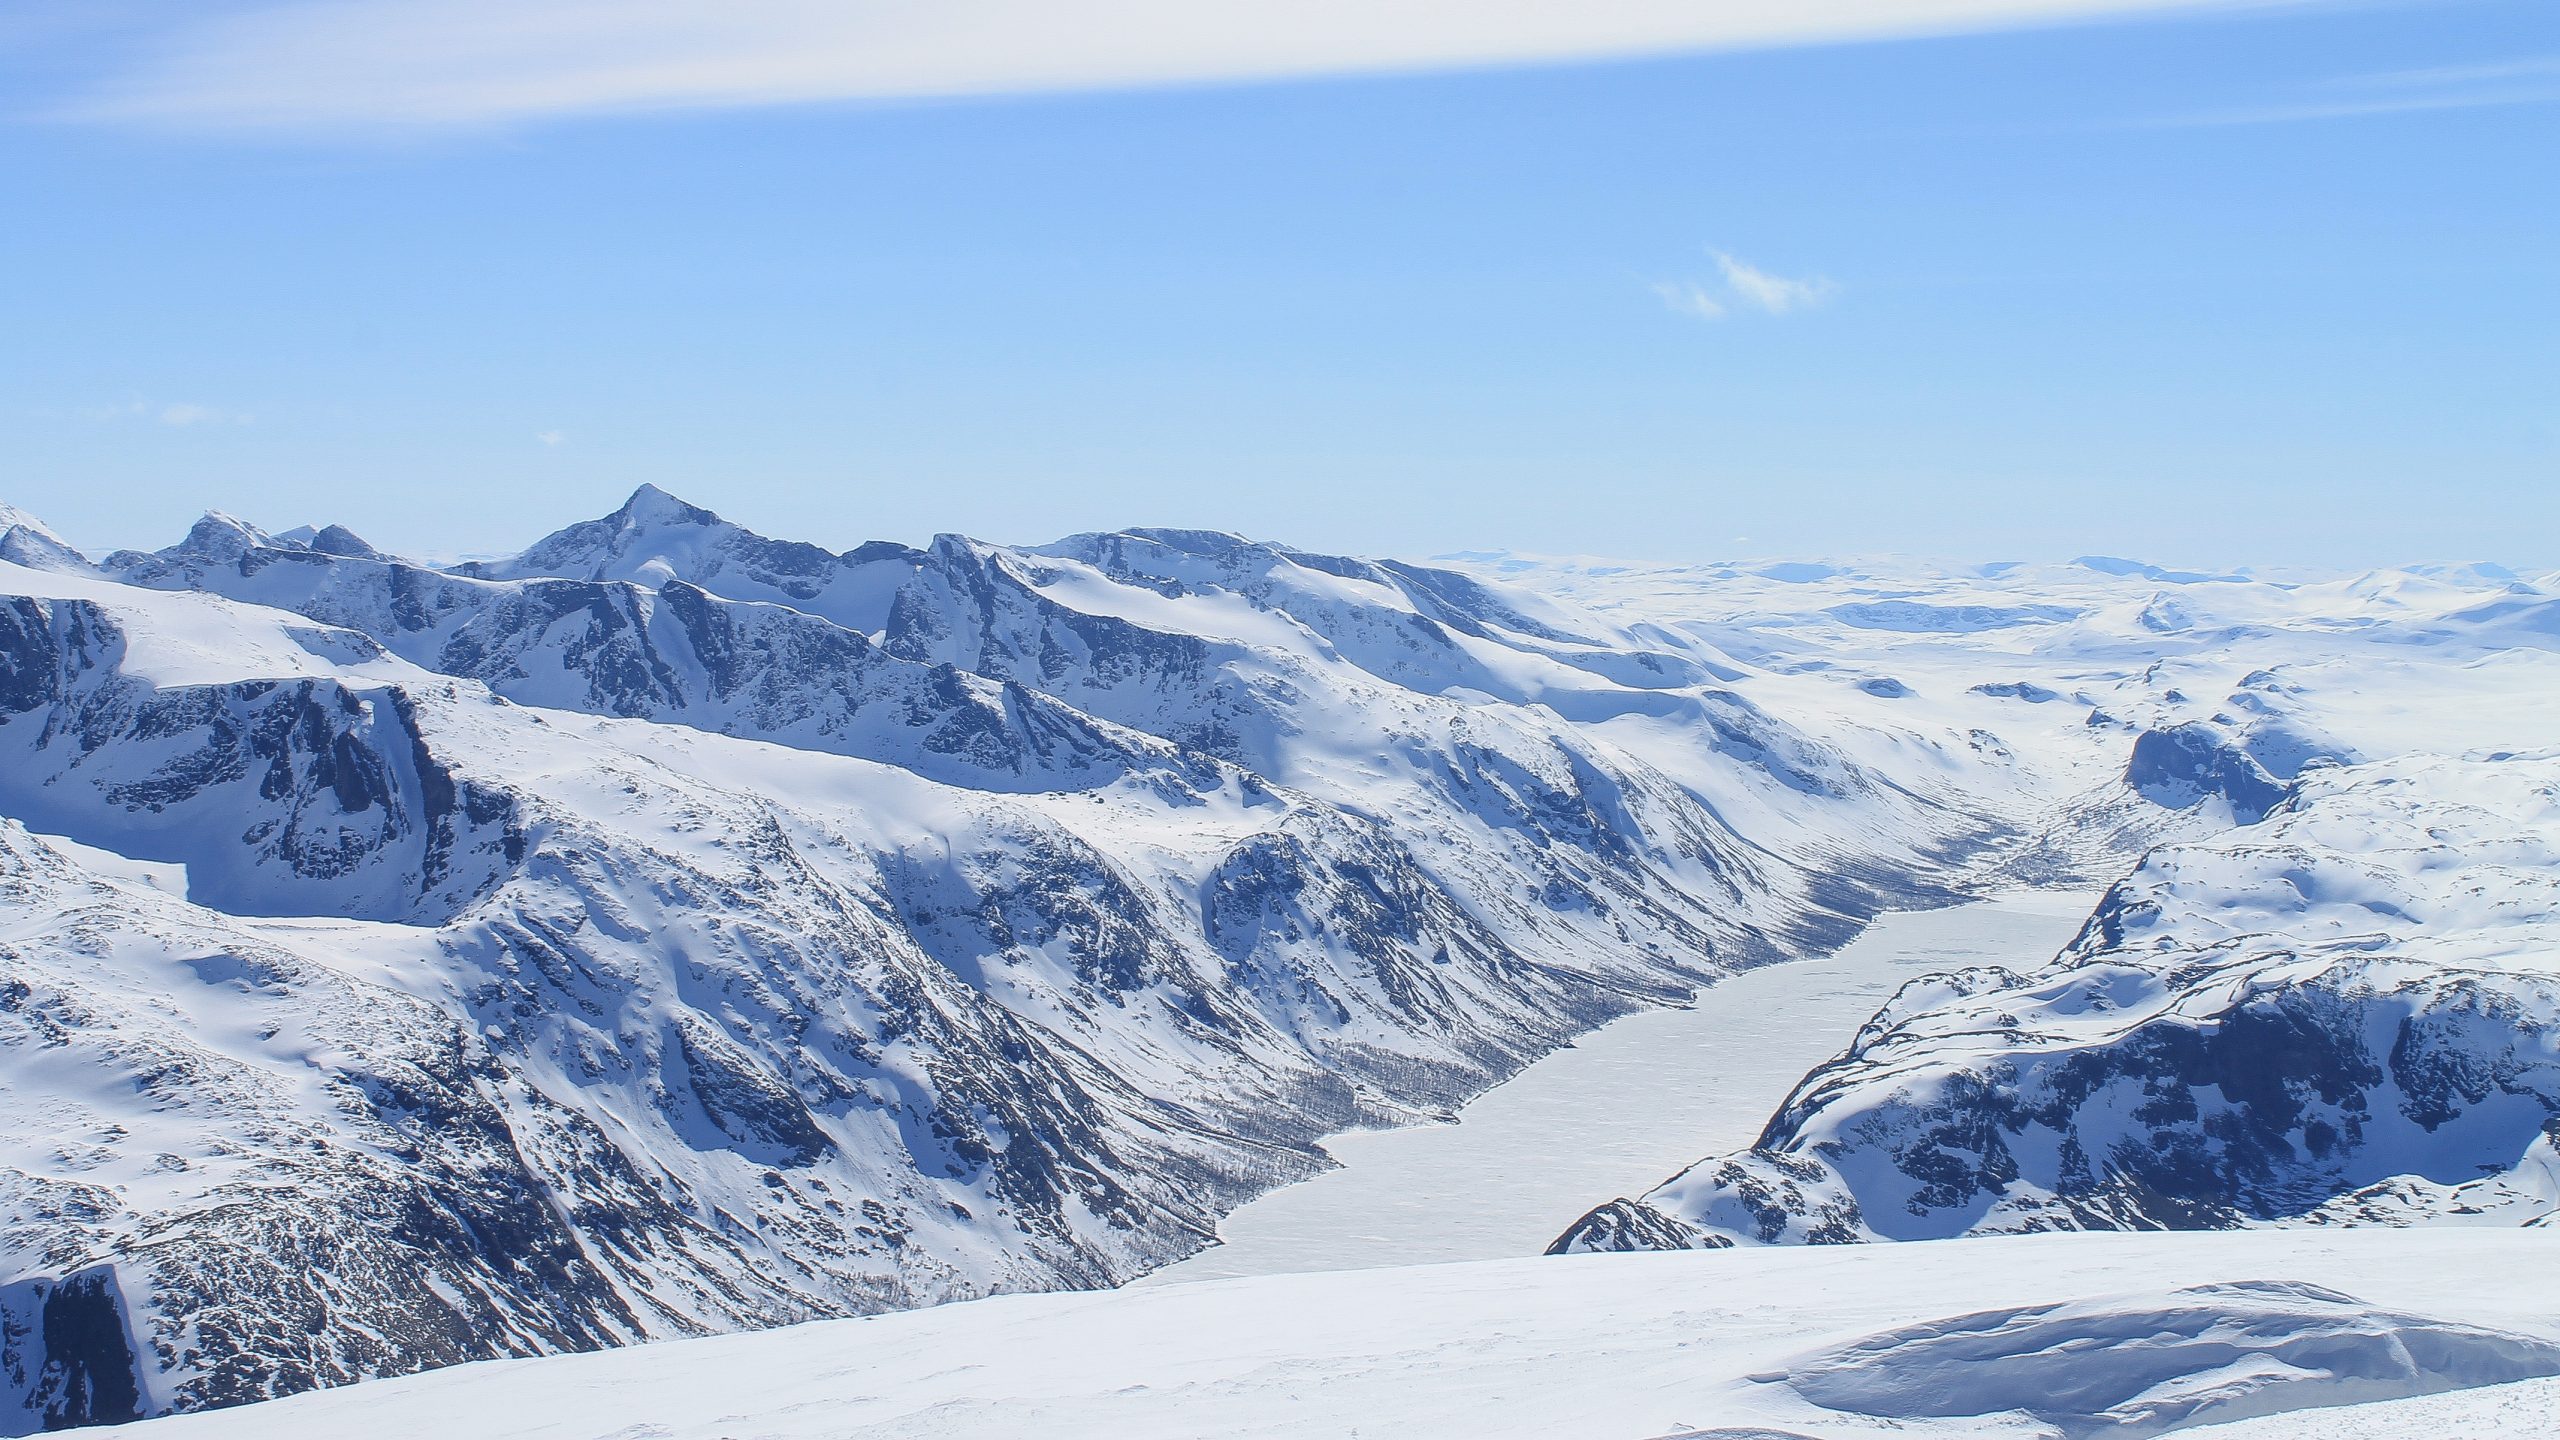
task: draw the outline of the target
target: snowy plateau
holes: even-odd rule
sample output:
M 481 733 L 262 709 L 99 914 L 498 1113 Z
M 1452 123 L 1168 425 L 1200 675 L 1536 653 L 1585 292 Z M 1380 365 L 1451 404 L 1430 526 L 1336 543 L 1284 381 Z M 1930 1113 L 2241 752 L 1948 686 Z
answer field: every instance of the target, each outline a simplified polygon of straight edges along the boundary
M 2337 575 L 2184 573 L 2117 559 L 1952 568 L 1897 561 L 1654 567 L 1483 554 L 1415 564 L 1320 555 L 1208 531 L 1132 530 L 1019 549 L 954 537 L 837 551 L 766 538 L 651 488 L 510 558 L 439 567 L 383 553 L 337 525 L 274 534 L 213 514 L 169 549 L 89 557 L 0 505 L 0 1434 L 125 1421 L 176 1436 L 1514 1435 L 2492 1436 L 2560 1428 L 2560 1148 L 2560 578 L 2471 565 Z M 1325 1272 L 1130 1286 L 1210 1247 L 1239 1206 L 1333 1167 L 1327 1136 L 1434 1124 L 1595 1028 L 1727 1000 L 1795 1019 L 1811 1070 L 1742 1126 L 1654 1137 L 1693 1165 L 1630 1195 L 1597 1188 L 1512 1257 L 1439 1265 L 1420 1243 Z M 2067 946 L 1914 979 L 1836 1023 L 1745 982 L 1816 968 L 1882 914 L 2097 895 Z M 1567 1116 L 1549 1138 L 1560 1174 L 1585 1137 Z M 1468 1230 L 1463 1188 L 1430 1201 Z

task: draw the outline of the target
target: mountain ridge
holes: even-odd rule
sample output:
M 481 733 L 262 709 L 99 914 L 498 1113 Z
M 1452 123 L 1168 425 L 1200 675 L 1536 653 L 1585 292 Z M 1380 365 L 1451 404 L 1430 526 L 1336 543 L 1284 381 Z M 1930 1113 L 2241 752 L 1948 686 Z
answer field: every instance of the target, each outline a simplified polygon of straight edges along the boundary
M 1736 580 L 1632 608 L 1575 588 L 1652 583 L 1636 571 L 1528 587 L 1465 571 L 1317 554 L 1216 532 L 1131 528 L 1018 549 L 951 537 L 838 551 L 760 536 L 658 490 L 507 557 L 440 569 L 397 559 L 336 525 L 274 534 L 216 515 L 166 550 L 0 563 L 0 883 L 0 1037 L 42 1119 L 0 1139 L 0 1364 L 19 1428 L 225 1404 L 432 1365 L 762 1326 L 1006 1291 L 1109 1284 L 1209 1244 L 1224 1209 L 1323 1165 L 1322 1134 L 1437 1115 L 1582 1031 L 1637 1007 L 1685 1001 L 1730 970 L 1825 951 L 1874 914 L 2038 877 L 2115 874 L 2156 841 L 2213 834 L 2338 760 L 2403 750 L 2305 650 L 2367 635 L 2364 664 L 2469 684 L 2481 734 L 2506 722 L 2505 684 L 2546 654 L 2486 580 L 2423 576 L 2312 595 L 2218 582 L 2169 630 L 2147 574 L 1876 582 L 1853 569 Z M 2131 762 L 2148 735 L 2181 735 L 2178 764 Z M 162 1095 L 178 1122 L 144 1124 L 132 1095 Z

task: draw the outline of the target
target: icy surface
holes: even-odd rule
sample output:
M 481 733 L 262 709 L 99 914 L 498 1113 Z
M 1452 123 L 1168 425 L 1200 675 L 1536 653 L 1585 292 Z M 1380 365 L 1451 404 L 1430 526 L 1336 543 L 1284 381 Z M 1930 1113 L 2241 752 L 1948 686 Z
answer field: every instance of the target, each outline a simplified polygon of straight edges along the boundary
M 1323 1143 L 1344 1168 L 1266 1194 L 1221 1221 L 1219 1246 L 1139 1280 L 1151 1284 L 1288 1272 L 1496 1258 L 1539 1253 L 1600 1194 L 1634 1191 L 1687 1160 L 1699 1144 L 1745 1147 L 1804 1073 L 1832 1056 L 1877 1004 L 1918 973 L 1977 964 L 2037 965 L 2070 938 L 2097 897 L 2089 892 L 2026 892 L 1944 910 L 1887 914 L 1833 955 L 1750 971 L 1719 981 L 1690 1008 L 1646 1012 L 1618 1020 L 1538 1062 L 1460 1110 L 1457 1123 L 1335 1135 Z

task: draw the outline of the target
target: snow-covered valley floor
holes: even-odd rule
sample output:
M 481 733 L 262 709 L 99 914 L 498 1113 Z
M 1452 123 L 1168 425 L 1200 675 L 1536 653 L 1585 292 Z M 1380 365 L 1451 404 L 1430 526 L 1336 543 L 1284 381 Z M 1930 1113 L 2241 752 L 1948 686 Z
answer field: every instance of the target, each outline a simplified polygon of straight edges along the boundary
M 140 1425 L 150 1440 L 365 1436 L 377 1440 L 847 1440 L 865 1436 L 1078 1437 L 1659 1437 L 1699 1431 L 1812 1437 L 2142 1435 L 2215 1419 L 2216 1397 L 2278 1383 L 2285 1408 L 2362 1400 L 2356 1411 L 2312 1412 L 2241 1434 L 2477 1437 L 2548 1433 L 2539 1420 L 2560 1417 L 2560 1381 L 2560 1354 L 2548 1278 L 2560 1261 L 2560 1236 L 2544 1230 L 2432 1230 L 2049 1234 L 1907 1244 L 1533 1258 L 999 1298 L 912 1312 L 530 1361 L 487 1362 Z M 2434 1429 L 2396 1427 L 2397 1396 L 2486 1382 L 2486 1387 L 2416 1405 Z M 2233 1338 L 2292 1357 L 2264 1360 L 2229 1348 Z M 1985 1314 L 2063 1302 L 2051 1314 Z M 2110 1418 L 2081 1425 L 2057 1405 Z
M 1324 1142 L 1343 1168 L 1267 1194 L 1226 1217 L 1219 1246 L 1135 1282 L 1147 1285 L 1258 1275 L 1536 1255 L 1599 1200 L 1644 1192 L 1703 1152 L 1746 1147 L 1804 1073 L 1833 1056 L 1898 985 L 1920 975 L 1978 964 L 2039 965 L 2069 940 L 2097 898 L 2082 891 L 2020 891 L 1982 902 L 1939 910 L 1887 914 L 1830 957 L 1765 967 L 1723 980 L 1690 1008 L 1639 1012 L 1547 1057 L 1467 1106 L 1453 1124 L 1346 1133 Z

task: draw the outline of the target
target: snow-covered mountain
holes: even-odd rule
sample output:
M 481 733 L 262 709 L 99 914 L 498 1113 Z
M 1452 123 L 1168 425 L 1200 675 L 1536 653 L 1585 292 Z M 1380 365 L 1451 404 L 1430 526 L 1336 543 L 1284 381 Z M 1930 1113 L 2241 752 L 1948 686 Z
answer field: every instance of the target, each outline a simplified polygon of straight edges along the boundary
M 1022 553 L 947 539 L 924 551 L 776 546 L 647 491 L 621 512 L 470 575 L 399 563 L 337 529 L 279 538 L 212 516 L 169 552 L 0 570 L 0 811 L 10 819 L 1 1035 L 12 1057 L 1 1363 L 26 1426 L 215 1405 L 433 1365 L 1124 1278 L 1205 1244 L 1222 1209 L 1320 1165 L 1318 1135 L 1437 1112 L 1604 1018 L 1682 996 L 1717 973 L 1834 943 L 1874 907 L 1942 894 L 1991 821 L 1888 780 L 1754 707 L 1692 652 L 1644 650 L 1592 618 L 1443 573 L 1324 560 L 1217 536 L 1117 536 Z M 1643 714 L 1690 734 L 1682 779 L 1564 712 Z
M 1600 1207 L 1557 1242 L 1565 1251 L 1916 1239 L 2018 1231 L 2364 1224 L 2546 1225 L 2560 1208 L 2560 751 L 2467 758 L 2417 757 L 2309 771 L 2273 817 L 2213 839 L 2161 847 L 2108 893 L 2077 940 L 2039 974 L 1982 968 L 1908 984 L 1836 1060 L 1809 1075 L 1747 1153 L 1707 1159 L 1648 1195 Z
M 87 560 L 34 517 L 5 503 L 0 503 L 0 561 L 33 568 L 83 571 L 88 568 Z
M 1656 586 L 1562 566 L 1439 568 L 1325 556 L 1210 532 L 1136 530 L 1013 549 L 953 537 L 836 551 L 763 537 L 651 489 L 512 558 L 441 569 L 389 556 L 335 525 L 271 534 L 217 514 L 167 550 L 86 560 L 14 511 L 0 516 L 0 1207 L 0 1431 L 210 1407 L 422 1368 L 1121 1280 L 1208 1244 L 1225 1209 L 1322 1166 L 1320 1135 L 1437 1114 L 1591 1026 L 1732 972 L 1837 945 L 1870 913 L 2024 879 L 2119 874 L 2143 845 L 2247 822 L 2348 762 L 2539 724 L 2554 659 L 2546 591 L 2520 579 L 2412 572 L 2312 587 L 2093 566 L 1964 575 L 1822 570 Z

